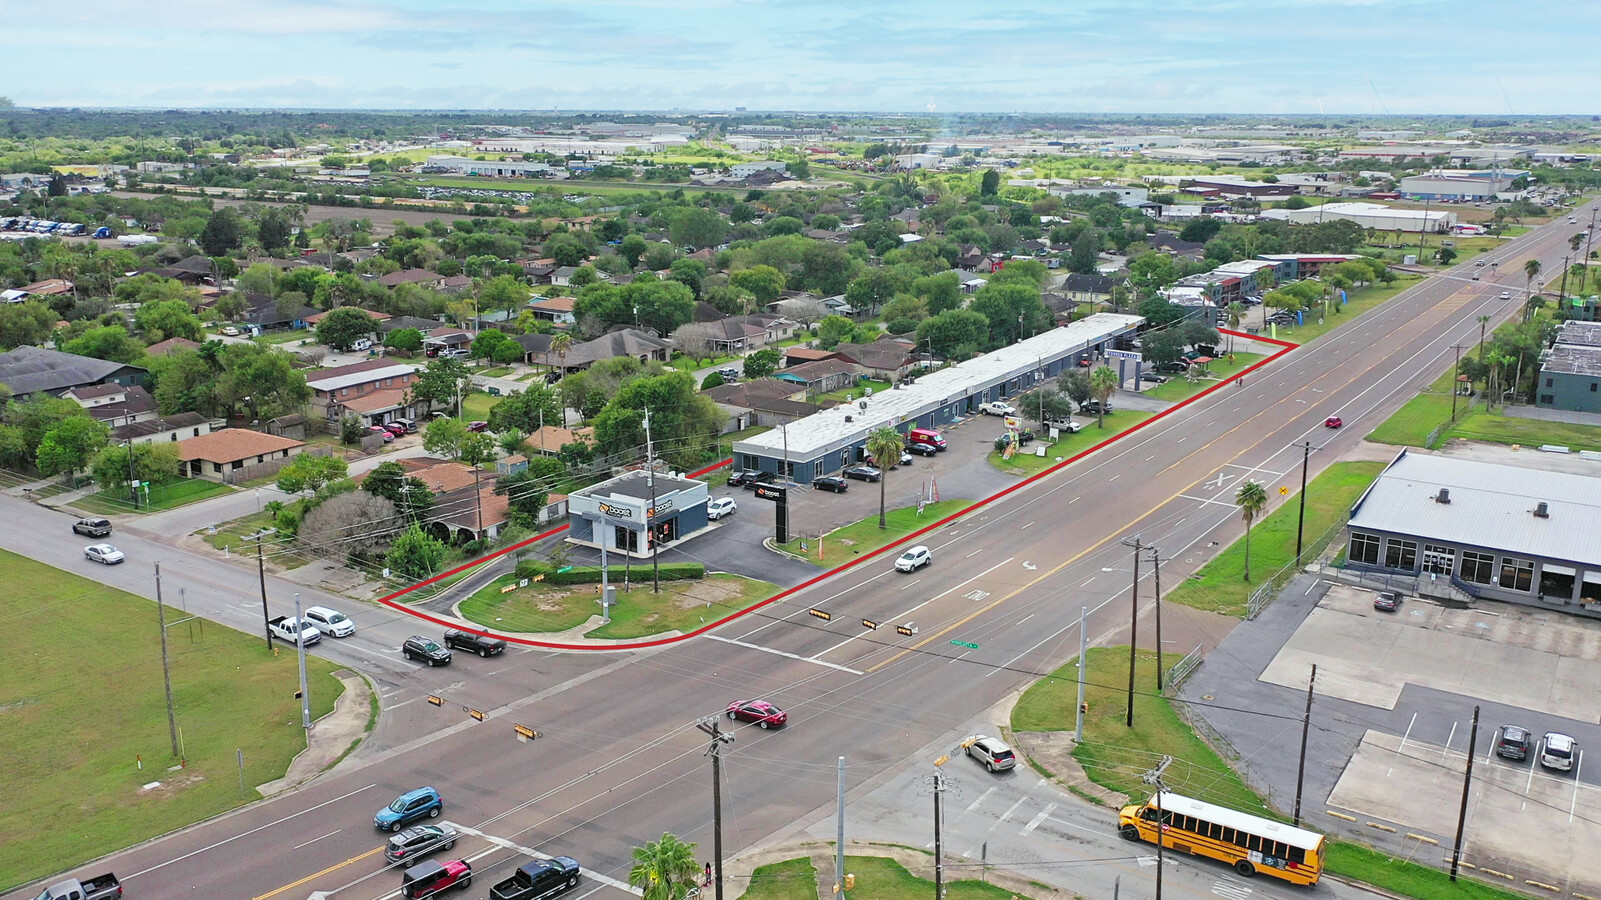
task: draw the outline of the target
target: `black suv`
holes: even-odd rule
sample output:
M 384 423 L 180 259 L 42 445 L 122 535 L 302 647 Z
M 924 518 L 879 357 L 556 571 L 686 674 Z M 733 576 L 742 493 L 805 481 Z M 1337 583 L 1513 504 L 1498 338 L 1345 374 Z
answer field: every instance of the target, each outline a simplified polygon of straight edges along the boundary
M 486 658 L 503 652 L 507 645 L 505 641 L 469 631 L 450 629 L 444 633 L 444 642 L 447 648 L 464 650 Z
M 419 659 L 427 662 L 429 666 L 446 665 L 450 663 L 452 655 L 448 649 L 432 639 L 414 635 L 406 640 L 401 649 L 406 660 Z
M 1500 756 L 1515 760 L 1523 760 L 1527 758 L 1533 743 L 1532 733 L 1523 727 L 1515 725 L 1505 725 L 1500 728 L 1496 744 L 1496 753 Z
M 78 520 L 71 528 L 75 534 L 93 537 L 103 537 L 112 534 L 112 524 L 107 518 L 86 518 Z
M 773 482 L 777 476 L 773 473 L 764 471 L 746 469 L 739 472 L 730 477 L 728 482 L 729 486 L 742 486 L 753 489 L 757 484 Z

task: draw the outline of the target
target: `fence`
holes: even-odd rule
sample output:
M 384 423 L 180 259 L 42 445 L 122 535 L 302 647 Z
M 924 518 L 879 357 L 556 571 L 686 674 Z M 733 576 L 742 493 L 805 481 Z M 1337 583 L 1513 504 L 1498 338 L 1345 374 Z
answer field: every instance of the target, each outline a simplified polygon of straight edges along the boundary
M 1345 527 L 1347 517 L 1343 516 L 1339 520 L 1322 534 L 1305 544 L 1301 553 L 1291 563 L 1287 564 L 1269 576 L 1250 596 L 1247 601 L 1246 620 L 1253 619 L 1273 601 L 1277 594 L 1289 580 L 1307 561 L 1317 558 L 1329 544 Z
M 1454 419 L 1435 427 L 1430 431 L 1423 443 L 1424 448 L 1437 449 L 1440 436 L 1447 430 L 1454 425 L 1456 420 Z M 1459 415 L 1464 416 L 1472 412 L 1482 399 L 1482 393 L 1476 393 L 1470 399 Z
M 232 485 L 274 475 L 294 460 L 294 455 L 266 461 L 262 463 L 224 472 L 221 476 L 223 483 Z M 301 452 L 307 455 L 316 456 L 332 456 L 332 448 L 326 445 L 308 445 Z
M 1181 685 L 1200 664 L 1204 657 L 1202 645 L 1198 645 L 1167 670 L 1166 677 L 1166 689 L 1175 693 Z

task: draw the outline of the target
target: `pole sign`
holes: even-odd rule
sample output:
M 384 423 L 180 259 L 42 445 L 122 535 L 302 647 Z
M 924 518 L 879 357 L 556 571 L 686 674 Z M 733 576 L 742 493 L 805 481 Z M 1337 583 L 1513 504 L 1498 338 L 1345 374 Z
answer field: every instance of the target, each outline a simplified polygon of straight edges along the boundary
M 1107 358 L 1116 359 L 1120 359 L 1138 362 L 1142 362 L 1142 356 L 1140 352 L 1112 349 L 1107 349 L 1104 354 Z
M 787 487 L 764 484 L 759 483 L 755 486 L 754 491 L 756 497 L 767 500 L 777 502 L 784 502 L 787 498 Z

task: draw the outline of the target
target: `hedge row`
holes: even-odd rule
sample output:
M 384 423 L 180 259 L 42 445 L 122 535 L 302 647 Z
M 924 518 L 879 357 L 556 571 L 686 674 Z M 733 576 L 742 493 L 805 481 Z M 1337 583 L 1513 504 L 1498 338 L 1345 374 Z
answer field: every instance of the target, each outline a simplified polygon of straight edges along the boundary
M 555 585 L 589 584 L 601 582 L 601 571 L 599 567 L 574 567 L 565 572 L 557 572 L 554 567 L 543 561 L 526 560 L 517 564 L 515 572 L 517 578 L 531 578 L 543 574 L 545 583 Z M 662 580 L 697 580 L 705 577 L 705 565 L 698 563 L 661 563 L 659 567 Z M 649 568 L 648 564 L 635 562 L 634 566 L 636 573 Z M 611 567 L 612 582 L 617 581 L 617 565 Z

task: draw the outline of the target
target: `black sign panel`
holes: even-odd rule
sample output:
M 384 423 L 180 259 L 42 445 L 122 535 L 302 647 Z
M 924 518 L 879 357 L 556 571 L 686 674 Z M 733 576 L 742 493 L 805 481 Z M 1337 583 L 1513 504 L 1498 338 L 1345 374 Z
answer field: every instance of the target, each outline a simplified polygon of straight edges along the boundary
M 784 502 L 787 498 L 787 488 L 782 486 L 776 486 L 765 484 L 757 484 L 754 490 L 755 496 L 762 499 L 778 502 Z

